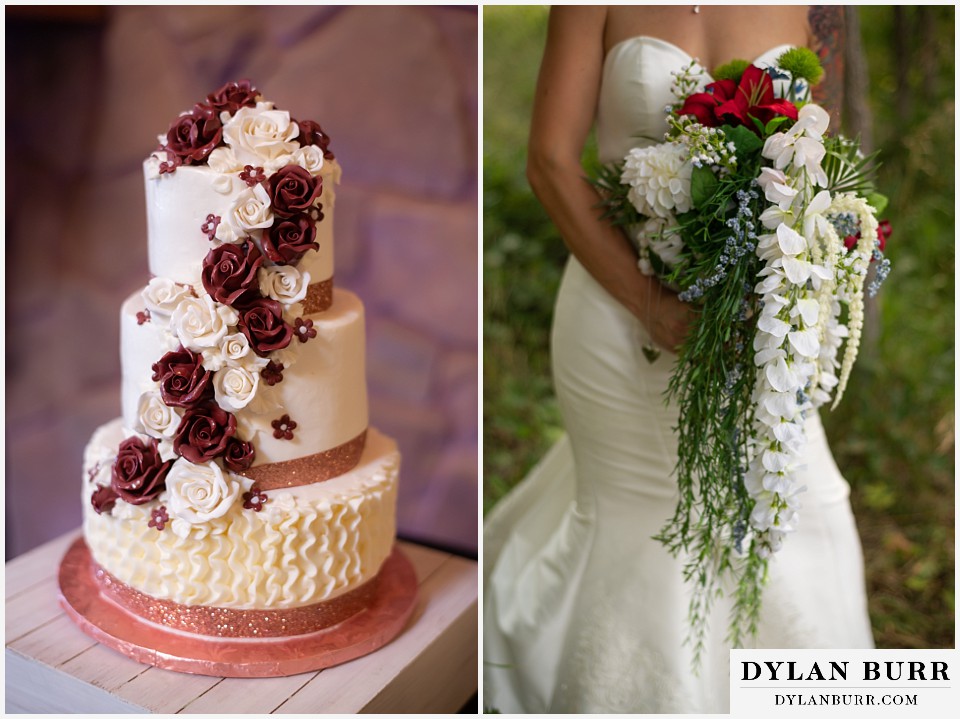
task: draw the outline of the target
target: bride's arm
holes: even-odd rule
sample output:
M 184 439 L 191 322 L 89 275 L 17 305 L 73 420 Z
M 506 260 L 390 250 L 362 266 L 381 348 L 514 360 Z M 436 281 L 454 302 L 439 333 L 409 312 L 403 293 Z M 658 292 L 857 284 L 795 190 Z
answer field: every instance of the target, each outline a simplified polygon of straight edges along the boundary
M 659 282 L 638 271 L 636 252 L 622 233 L 608 222 L 600 219 L 599 195 L 585 179 L 580 159 L 586 138 L 594 119 L 604 57 L 605 8 L 592 6 L 562 6 L 551 10 L 546 47 L 536 90 L 527 162 L 527 175 L 534 192 L 555 224 L 569 249 L 596 280 L 644 324 L 656 343 L 671 350 L 677 347 L 685 335 L 691 310 L 666 289 L 658 300 Z

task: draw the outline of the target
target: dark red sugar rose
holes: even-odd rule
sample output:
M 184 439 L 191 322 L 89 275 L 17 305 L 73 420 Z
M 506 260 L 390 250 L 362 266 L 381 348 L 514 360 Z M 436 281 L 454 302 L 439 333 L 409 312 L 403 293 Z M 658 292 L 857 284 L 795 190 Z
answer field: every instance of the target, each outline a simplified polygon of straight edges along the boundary
M 300 213 L 289 218 L 277 221 L 263 234 L 262 242 L 263 250 L 267 257 L 274 262 L 281 265 L 296 264 L 307 251 L 319 249 L 319 244 L 316 240 L 316 223 L 307 213 Z
M 319 124 L 310 120 L 303 120 L 299 121 L 295 121 L 299 128 L 299 133 L 297 139 L 301 146 L 305 146 L 314 145 L 319 147 L 322 152 L 325 159 L 330 160 L 336 159 L 334 155 L 329 149 L 330 139 L 328 135 L 324 132 Z
M 204 288 L 218 303 L 236 306 L 259 297 L 258 269 L 263 265 L 263 257 L 253 242 L 248 240 L 243 246 L 224 244 L 211 250 L 204 259 L 201 277 Z
M 105 512 L 110 512 L 116 503 L 118 496 L 114 490 L 108 486 L 100 486 L 92 492 L 91 503 L 97 514 L 101 514 Z
M 282 306 L 278 301 L 262 298 L 253 301 L 241 308 L 238 324 L 238 328 L 247 338 L 251 347 L 257 355 L 264 357 L 273 351 L 283 349 L 289 345 L 293 335 L 293 328 L 282 319 Z
M 211 107 L 197 104 L 192 111 L 177 118 L 168 130 L 166 150 L 173 153 L 185 165 L 201 163 L 222 140 L 222 125 L 219 118 L 219 113 Z
M 218 112 L 225 111 L 233 114 L 242 107 L 255 107 L 259 91 L 253 87 L 250 80 L 245 79 L 238 82 L 229 82 L 213 93 L 207 96 L 207 103 Z
M 152 366 L 153 372 L 152 379 L 160 383 L 161 398 L 167 406 L 189 408 L 213 396 L 212 375 L 202 367 L 202 355 L 181 347 L 177 350 L 166 353 L 161 359 Z
M 229 440 L 223 459 L 225 467 L 233 472 L 240 472 L 251 467 L 255 457 L 255 451 L 252 442 L 242 441 L 234 437 Z
M 314 177 L 310 172 L 298 165 L 288 165 L 281 168 L 264 183 L 269 195 L 272 209 L 275 215 L 279 217 L 288 218 L 308 210 L 320 195 L 322 191 L 322 179 L 318 176 Z
M 225 453 L 229 442 L 236 432 L 236 419 L 234 415 L 223 410 L 213 401 L 190 409 L 185 413 L 176 432 L 173 442 L 175 452 L 194 464 L 200 464 L 211 461 Z
M 165 462 L 161 459 L 158 449 L 158 442 L 154 439 L 144 441 L 138 437 L 130 437 L 121 443 L 112 469 L 111 488 L 119 498 L 131 504 L 140 505 L 155 499 L 165 488 L 165 478 L 173 461 L 169 460 Z

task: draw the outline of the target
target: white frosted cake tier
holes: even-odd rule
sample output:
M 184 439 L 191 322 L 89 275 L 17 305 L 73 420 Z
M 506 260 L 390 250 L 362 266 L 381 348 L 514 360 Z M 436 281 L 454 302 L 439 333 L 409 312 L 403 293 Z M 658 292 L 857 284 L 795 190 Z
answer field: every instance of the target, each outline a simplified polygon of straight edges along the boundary
M 256 402 L 235 412 L 239 436 L 256 446 L 255 466 L 300 458 L 333 449 L 354 440 L 368 428 L 368 404 L 365 371 L 365 336 L 363 304 L 353 292 L 335 288 L 330 309 L 304 317 L 311 320 L 317 336 L 302 344 L 295 336 L 288 348 L 276 354 L 285 362 L 282 381 L 272 386 L 260 381 Z M 138 429 L 140 395 L 157 389 L 152 367 L 164 354 L 179 347 L 157 317 L 140 324 L 137 315 L 145 309 L 141 295 L 138 291 L 126 300 L 121 311 L 122 414 L 125 428 Z M 274 436 L 274 422 L 284 415 L 297 423 L 292 439 L 279 439 Z
M 394 442 L 372 428 L 360 462 L 353 470 L 332 479 L 294 488 L 270 490 L 260 512 L 245 507 L 239 498 L 224 515 L 201 525 L 175 525 L 182 520 L 174 519 L 162 532 L 149 525 L 153 504 L 137 505 L 119 501 L 111 513 L 96 514 L 89 499 L 97 483 L 109 482 L 110 466 L 120 443 L 128 434 L 120 417 L 97 429 L 85 452 L 83 489 L 84 537 L 95 561 L 121 582 L 149 596 L 181 604 L 246 609 L 275 609 L 301 607 L 329 600 L 351 591 L 374 577 L 391 551 L 394 540 L 397 481 L 400 457 Z M 166 491 L 157 498 L 161 505 L 167 501 Z
M 188 284 L 198 284 L 202 262 L 214 245 L 201 229 L 210 214 L 219 217 L 226 222 L 235 202 L 250 189 L 237 172 L 219 172 L 206 165 L 183 165 L 171 173 L 157 174 L 157 159 L 148 159 L 144 164 L 147 216 L 149 268 L 152 275 Z M 324 218 L 316 224 L 316 238 L 320 250 L 309 250 L 299 262 L 298 269 L 309 274 L 313 284 L 330 279 L 334 272 L 333 221 L 335 198 L 335 183 L 340 173 L 335 161 L 328 161 L 319 175 L 323 178 L 323 190 L 320 198 Z M 257 240 L 259 230 L 250 234 Z

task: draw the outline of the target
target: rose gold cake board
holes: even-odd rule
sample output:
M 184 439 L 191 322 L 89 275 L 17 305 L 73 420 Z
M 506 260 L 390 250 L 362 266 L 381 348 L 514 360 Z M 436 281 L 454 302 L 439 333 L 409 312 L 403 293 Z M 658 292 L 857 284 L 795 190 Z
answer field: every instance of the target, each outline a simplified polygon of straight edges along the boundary
M 279 639 L 222 639 L 189 635 L 147 622 L 122 609 L 103 594 L 93 575 L 93 562 L 85 542 L 80 537 L 71 546 L 61 562 L 59 570 L 60 604 L 82 631 L 99 642 L 139 662 L 174 671 L 221 677 L 272 677 L 292 675 L 331 667 L 368 654 L 388 643 L 402 631 L 416 604 L 418 582 L 411 562 L 396 545 L 382 567 L 376 596 L 370 606 L 336 625 L 314 633 Z

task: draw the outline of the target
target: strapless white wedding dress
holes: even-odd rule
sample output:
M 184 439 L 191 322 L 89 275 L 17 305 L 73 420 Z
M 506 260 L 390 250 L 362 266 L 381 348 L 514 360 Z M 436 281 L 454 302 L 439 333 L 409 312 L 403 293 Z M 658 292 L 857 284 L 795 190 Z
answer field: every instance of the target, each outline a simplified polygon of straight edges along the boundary
M 640 351 L 649 338 L 644 326 L 597 284 L 574 258 L 569 259 L 557 301 L 552 340 L 554 379 L 568 433 L 524 480 L 493 509 L 484 526 L 484 705 L 506 713 L 547 712 L 598 713 L 602 712 L 679 713 L 728 711 L 729 646 L 724 642 L 731 603 L 721 600 L 711 616 L 709 640 L 699 677 L 691 673 L 691 652 L 686 645 L 688 596 L 681 574 L 682 563 L 651 538 L 673 514 L 678 494 L 672 474 L 676 460 L 676 409 L 663 404 L 674 355 L 665 353 L 651 365 Z M 814 413 L 807 424 L 808 442 L 800 526 L 771 562 L 756 647 L 777 648 L 867 648 L 873 646 L 866 604 L 861 548 L 849 504 L 849 488 L 832 459 L 820 421 Z M 666 128 L 663 107 L 672 102 L 670 73 L 689 63 L 689 56 L 677 47 L 654 38 L 636 37 L 615 45 L 605 58 L 597 119 L 600 160 L 607 163 L 622 158 L 632 146 L 661 141 Z M 785 47 L 766 52 L 755 64 L 769 65 Z

